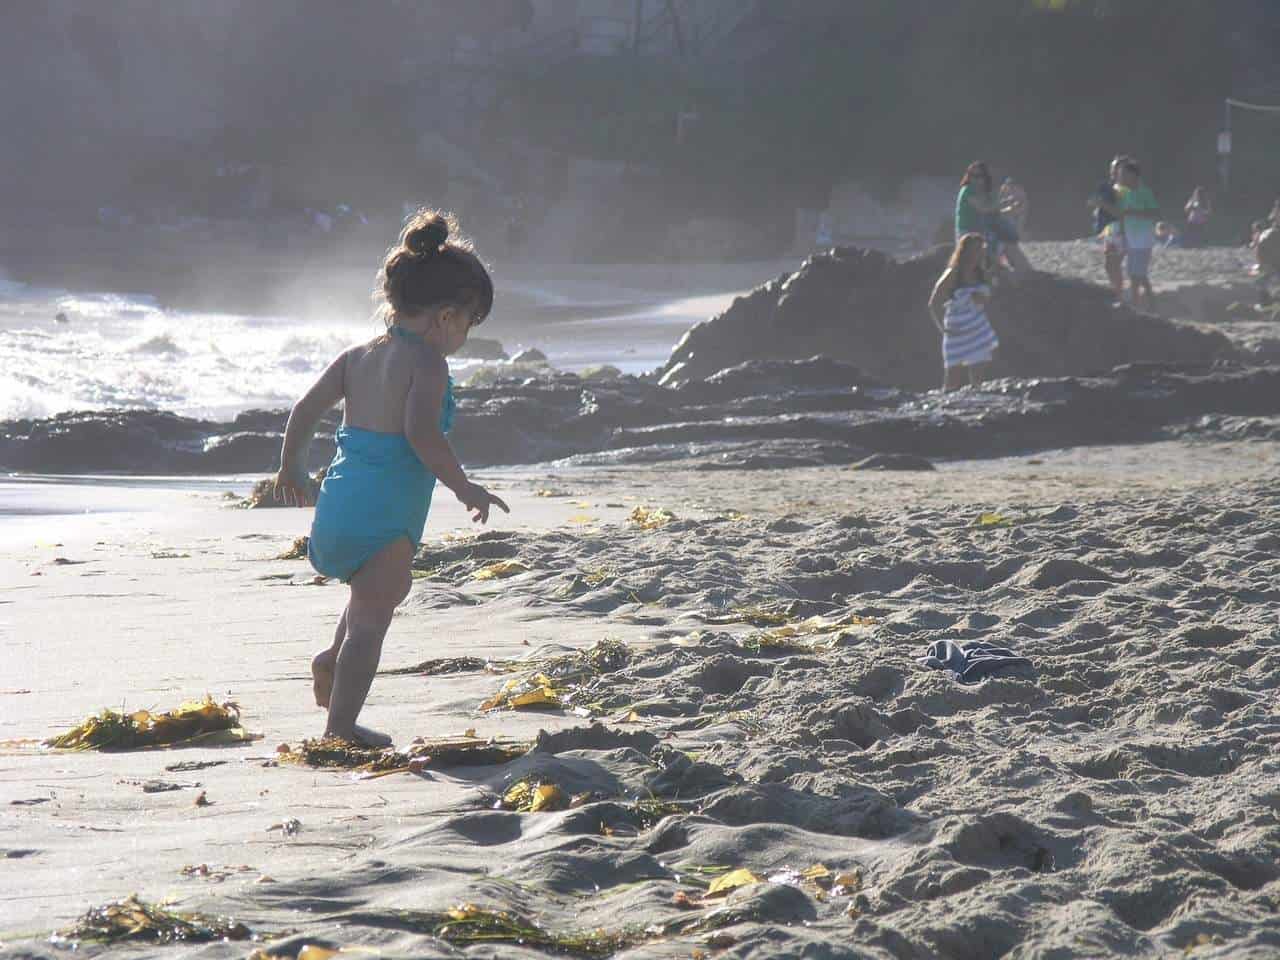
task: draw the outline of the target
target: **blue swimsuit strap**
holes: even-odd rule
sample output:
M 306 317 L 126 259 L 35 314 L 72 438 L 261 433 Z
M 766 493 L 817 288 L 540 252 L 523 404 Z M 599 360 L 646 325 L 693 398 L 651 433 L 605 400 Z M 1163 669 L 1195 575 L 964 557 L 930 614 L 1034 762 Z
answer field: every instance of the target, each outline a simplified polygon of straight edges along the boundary
M 447 433 L 452 426 L 456 410 L 456 401 L 453 394 L 453 378 L 449 375 L 442 405 L 442 430 Z M 407 342 L 434 349 L 425 339 L 422 335 L 396 324 L 391 324 L 388 329 L 388 333 L 399 337 Z
M 409 330 L 398 324 L 393 324 L 388 327 L 388 333 L 400 337 L 408 342 L 417 344 L 425 347 L 428 345 L 424 337 L 420 334 L 414 331 Z

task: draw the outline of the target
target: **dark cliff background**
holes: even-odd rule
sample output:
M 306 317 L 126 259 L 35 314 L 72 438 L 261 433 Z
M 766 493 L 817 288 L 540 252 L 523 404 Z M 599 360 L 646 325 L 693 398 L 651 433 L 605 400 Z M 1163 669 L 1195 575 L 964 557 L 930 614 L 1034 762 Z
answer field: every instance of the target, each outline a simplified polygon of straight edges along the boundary
M 857 178 L 888 195 L 910 174 L 957 176 L 976 157 L 1022 179 L 1032 195 L 1039 238 L 1082 235 L 1085 198 L 1116 151 L 1139 156 L 1167 210 L 1179 208 L 1195 183 L 1217 186 L 1216 140 L 1227 95 L 1280 102 L 1280 4 L 1266 0 L 825 0 L 745 2 L 729 6 L 635 2 L 635 24 L 622 14 L 540 30 L 557 13 L 556 0 L 469 0 L 469 4 L 326 0 L 223 0 L 10 0 L 0 41 L 1 199 L 8 239 L 37 245 L 49 224 L 99 223 L 104 206 L 159 220 L 187 215 L 216 217 L 243 200 L 243 178 L 269 170 L 271 189 L 251 212 L 262 217 L 343 202 L 374 218 L 396 219 L 405 200 L 429 199 L 471 177 L 478 198 L 508 195 L 545 212 L 584 162 L 622 170 L 606 206 L 619 223 L 617 257 L 643 256 L 649 232 L 676 216 L 703 215 L 760 225 L 761 250 L 790 241 L 795 207 L 821 207 L 833 184 Z M 1280 194 L 1280 115 L 1236 113 L 1232 192 L 1220 198 L 1225 233 Z M 617 23 L 620 34 L 608 49 L 581 31 Z M 474 222 L 496 231 L 509 210 L 494 208 Z

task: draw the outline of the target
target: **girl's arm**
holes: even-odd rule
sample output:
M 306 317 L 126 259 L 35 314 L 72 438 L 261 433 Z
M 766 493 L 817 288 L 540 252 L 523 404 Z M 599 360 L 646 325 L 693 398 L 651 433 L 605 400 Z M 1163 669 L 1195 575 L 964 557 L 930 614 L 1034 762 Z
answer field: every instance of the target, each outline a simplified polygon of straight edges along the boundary
M 438 358 L 438 367 L 420 366 L 415 372 L 405 405 L 404 435 L 425 467 L 452 491 L 477 522 L 487 523 L 491 506 L 495 505 L 510 514 L 510 507 L 483 487 L 468 480 L 439 424 L 447 378 L 447 366 L 443 358 Z
M 943 317 L 943 307 L 951 295 L 954 284 L 954 270 L 947 269 L 937 282 L 934 288 L 928 304 L 931 315 L 936 326 L 940 332 L 945 332 Z
M 286 427 L 281 453 L 280 467 L 275 479 L 274 498 L 290 505 L 307 506 L 310 500 L 305 463 L 305 455 L 320 419 L 344 397 L 344 377 L 347 351 L 335 359 L 291 410 Z

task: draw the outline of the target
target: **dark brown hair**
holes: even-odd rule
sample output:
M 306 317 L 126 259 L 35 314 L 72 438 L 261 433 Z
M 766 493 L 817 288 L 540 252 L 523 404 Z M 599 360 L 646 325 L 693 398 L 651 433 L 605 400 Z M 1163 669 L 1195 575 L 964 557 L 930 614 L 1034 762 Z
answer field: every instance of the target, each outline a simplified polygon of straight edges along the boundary
M 992 178 L 987 164 L 982 161 L 976 161 L 968 166 L 961 181 L 961 186 L 972 185 L 976 179 L 981 179 L 983 183 L 984 192 L 990 192 L 993 184 Z
M 377 296 L 390 308 L 383 319 L 390 325 L 394 315 L 412 316 L 436 307 L 453 304 L 466 305 L 474 311 L 477 323 L 488 315 L 492 308 L 494 292 L 492 281 L 486 267 L 476 255 L 470 241 L 457 235 L 457 221 L 451 214 L 424 207 L 406 221 L 396 245 L 390 249 L 378 274 Z

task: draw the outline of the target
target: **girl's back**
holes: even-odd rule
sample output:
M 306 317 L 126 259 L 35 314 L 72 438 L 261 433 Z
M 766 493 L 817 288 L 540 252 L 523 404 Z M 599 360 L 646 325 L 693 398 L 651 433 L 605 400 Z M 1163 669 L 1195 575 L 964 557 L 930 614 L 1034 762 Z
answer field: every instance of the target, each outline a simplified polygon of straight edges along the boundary
M 389 333 L 346 351 L 343 372 L 344 426 L 384 433 L 404 433 L 405 408 L 415 376 L 431 375 L 429 365 L 434 358 L 442 368 L 444 358 L 432 357 L 425 345 Z M 438 370 L 437 375 L 443 375 L 445 370 Z

